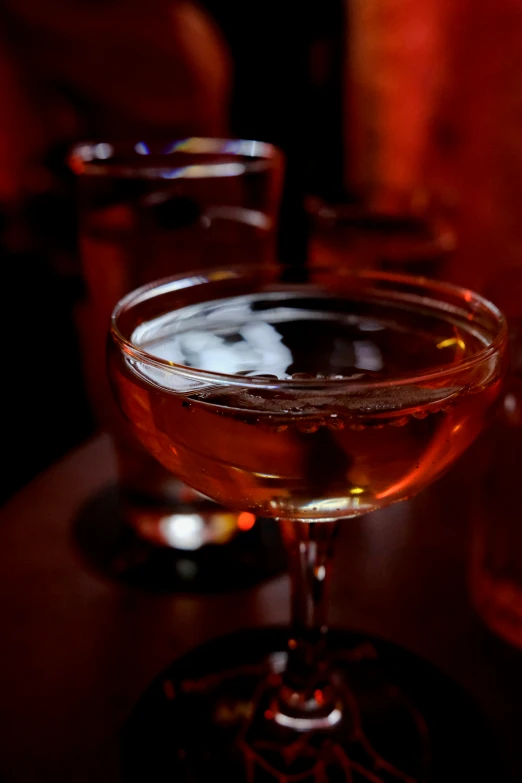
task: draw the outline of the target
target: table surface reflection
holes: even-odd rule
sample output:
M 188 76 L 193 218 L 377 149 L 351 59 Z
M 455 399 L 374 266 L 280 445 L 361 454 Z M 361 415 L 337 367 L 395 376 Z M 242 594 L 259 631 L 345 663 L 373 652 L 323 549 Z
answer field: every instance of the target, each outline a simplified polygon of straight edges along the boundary
M 100 578 L 86 566 L 72 544 L 71 525 L 81 506 L 97 492 L 115 481 L 115 463 L 109 439 L 101 435 L 78 449 L 34 481 L 0 510 L 0 779 L 5 783 L 37 781 L 114 783 L 119 780 L 118 733 L 136 699 L 151 680 L 174 657 L 219 634 L 240 628 L 288 621 L 288 579 L 284 576 L 239 593 L 205 596 L 150 593 Z M 515 780 L 522 780 L 522 654 L 487 634 L 469 606 L 465 582 L 466 522 L 465 500 L 453 473 L 413 500 L 344 524 L 338 540 L 332 589 L 331 624 L 377 634 L 405 646 L 439 666 L 471 692 L 496 731 Z

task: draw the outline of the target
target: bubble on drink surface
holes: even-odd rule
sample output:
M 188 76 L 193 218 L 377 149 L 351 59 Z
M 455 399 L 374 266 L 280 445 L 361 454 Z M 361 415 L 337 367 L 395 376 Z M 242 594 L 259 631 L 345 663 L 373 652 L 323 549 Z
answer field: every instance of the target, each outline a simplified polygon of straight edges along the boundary
M 368 373 L 364 372 L 360 372 L 357 368 L 354 368 L 353 372 L 347 372 L 343 374 L 331 373 L 326 374 L 321 373 L 296 372 L 291 375 L 291 379 L 295 381 L 312 381 L 335 380 L 353 381 L 360 380 L 369 380 L 370 377 Z
M 401 427 L 407 425 L 409 420 L 407 416 L 403 417 L 397 418 L 391 421 L 391 426 L 397 427 Z
M 336 414 L 332 414 L 326 419 L 325 423 L 328 428 L 333 431 L 339 431 L 344 429 L 345 425 L 343 420 Z
M 305 419 L 300 421 L 298 419 L 296 426 L 299 431 L 305 434 L 313 434 L 319 429 L 320 425 L 320 421 L 314 420 Z
M 314 373 L 300 372 L 296 372 L 292 374 L 292 380 L 313 380 L 317 379 L 317 375 L 313 374 Z
M 313 388 L 293 389 L 282 388 L 274 389 L 260 389 L 223 386 L 205 390 L 197 394 L 198 399 L 218 405 L 262 414 L 281 415 L 296 417 L 318 415 L 333 424 L 332 428 L 342 429 L 344 422 L 338 426 L 334 417 L 345 416 L 363 416 L 368 417 L 384 414 L 402 413 L 409 414 L 412 410 L 421 406 L 429 413 L 439 409 L 442 401 L 447 402 L 453 399 L 461 391 L 459 387 L 434 388 L 418 387 L 413 385 L 395 388 L 391 387 L 364 388 L 355 387 L 352 391 L 348 383 L 341 389 L 317 389 Z M 302 425 L 305 429 L 312 422 L 303 421 Z M 398 426 L 402 426 L 403 420 L 398 418 Z M 361 422 L 351 422 L 357 427 Z

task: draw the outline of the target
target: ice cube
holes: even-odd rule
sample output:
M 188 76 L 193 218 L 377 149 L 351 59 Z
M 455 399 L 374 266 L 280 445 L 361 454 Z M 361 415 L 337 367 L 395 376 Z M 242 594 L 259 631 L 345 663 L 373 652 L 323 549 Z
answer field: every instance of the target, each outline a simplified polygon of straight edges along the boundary
M 234 346 L 222 344 L 221 346 L 210 346 L 202 350 L 198 355 L 197 367 L 203 370 L 228 374 L 233 375 L 243 370 L 249 369 L 251 361 L 240 352 L 234 350 Z
M 181 346 L 179 340 L 174 338 L 156 343 L 146 347 L 149 353 L 158 358 L 177 364 L 185 364 L 185 357 Z
M 214 347 L 218 348 L 222 345 L 223 341 L 219 336 L 207 331 L 198 331 L 194 330 L 179 335 L 176 339 L 178 340 L 182 350 L 186 354 L 194 354 L 197 356 L 202 350 Z
M 239 332 L 246 341 L 253 346 L 263 348 L 275 345 L 279 345 L 282 339 L 282 335 L 276 330 L 274 326 L 264 321 L 255 321 L 244 325 L 240 328 Z

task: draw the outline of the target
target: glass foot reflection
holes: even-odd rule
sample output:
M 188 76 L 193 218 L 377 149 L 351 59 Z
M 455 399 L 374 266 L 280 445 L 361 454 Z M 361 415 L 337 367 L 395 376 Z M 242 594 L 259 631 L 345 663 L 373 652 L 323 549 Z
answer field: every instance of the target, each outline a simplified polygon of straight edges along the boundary
M 253 515 L 228 511 L 201 497 L 183 497 L 175 507 L 148 504 L 143 510 L 137 502 L 128 505 L 117 487 L 109 487 L 88 501 L 74 521 L 72 532 L 75 546 L 87 564 L 103 575 L 143 588 L 188 592 L 216 592 L 246 588 L 276 575 L 285 569 L 287 560 L 275 520 L 256 520 Z
M 291 781 L 311 783 L 461 783 L 465 781 L 505 781 L 489 732 L 468 697 L 439 671 L 417 657 L 389 643 L 346 632 L 330 632 L 328 659 L 331 681 L 340 699 L 343 717 L 327 730 L 297 731 L 277 722 L 275 695 L 286 663 L 286 633 L 278 628 L 242 632 L 212 641 L 175 662 L 148 690 L 134 710 L 125 730 L 123 745 L 123 766 L 125 783 L 141 781 L 206 781 L 215 779 L 216 769 L 228 782 L 265 783 L 287 783 Z

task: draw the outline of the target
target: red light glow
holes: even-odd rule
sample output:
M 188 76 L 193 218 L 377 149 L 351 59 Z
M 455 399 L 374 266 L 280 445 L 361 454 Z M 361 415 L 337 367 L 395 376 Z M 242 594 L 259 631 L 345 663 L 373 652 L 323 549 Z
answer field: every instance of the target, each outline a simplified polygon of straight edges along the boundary
M 237 522 L 237 526 L 240 530 L 245 531 L 250 530 L 254 525 L 256 521 L 256 518 L 254 514 L 247 512 L 243 512 L 238 515 Z

